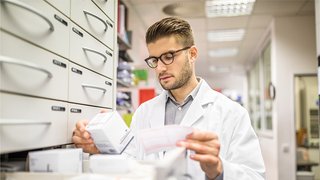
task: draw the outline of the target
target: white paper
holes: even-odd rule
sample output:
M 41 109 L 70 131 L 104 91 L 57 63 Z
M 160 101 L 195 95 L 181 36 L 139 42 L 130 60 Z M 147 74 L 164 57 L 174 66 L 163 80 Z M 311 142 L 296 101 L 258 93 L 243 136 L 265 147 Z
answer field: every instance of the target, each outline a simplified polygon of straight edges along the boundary
M 194 128 L 176 125 L 168 125 L 160 128 L 151 128 L 138 131 L 137 136 L 136 136 L 139 143 L 141 147 L 144 151 L 147 154 L 167 150 L 177 146 L 176 145 L 177 141 L 185 140 L 187 135 L 192 133 Z

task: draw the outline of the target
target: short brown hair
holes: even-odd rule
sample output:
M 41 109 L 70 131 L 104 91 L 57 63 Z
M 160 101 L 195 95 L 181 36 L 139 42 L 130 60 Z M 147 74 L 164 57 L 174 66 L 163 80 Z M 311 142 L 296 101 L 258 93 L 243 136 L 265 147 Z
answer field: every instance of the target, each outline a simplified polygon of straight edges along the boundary
M 176 17 L 169 17 L 161 20 L 155 23 L 151 26 L 148 29 L 146 35 L 146 43 L 148 44 L 154 42 L 159 39 L 164 37 L 168 37 L 172 35 L 174 35 L 179 43 L 185 46 L 190 46 L 194 45 L 194 40 L 191 27 L 190 28 L 190 24 L 186 21 L 182 19 L 180 19 Z

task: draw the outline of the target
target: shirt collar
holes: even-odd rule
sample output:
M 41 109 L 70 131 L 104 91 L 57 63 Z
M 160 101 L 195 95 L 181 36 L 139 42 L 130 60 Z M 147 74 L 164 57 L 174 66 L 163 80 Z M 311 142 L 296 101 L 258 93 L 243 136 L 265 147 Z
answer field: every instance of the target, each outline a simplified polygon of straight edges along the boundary
M 197 81 L 199 82 L 195 88 L 187 95 L 182 104 L 184 104 L 191 99 L 195 99 L 196 96 L 200 88 L 201 84 L 203 80 L 201 78 L 197 77 Z M 166 91 L 166 96 L 167 102 L 170 99 L 172 99 L 170 100 L 176 104 L 180 104 L 177 102 L 176 102 L 175 98 L 173 96 L 170 91 Z

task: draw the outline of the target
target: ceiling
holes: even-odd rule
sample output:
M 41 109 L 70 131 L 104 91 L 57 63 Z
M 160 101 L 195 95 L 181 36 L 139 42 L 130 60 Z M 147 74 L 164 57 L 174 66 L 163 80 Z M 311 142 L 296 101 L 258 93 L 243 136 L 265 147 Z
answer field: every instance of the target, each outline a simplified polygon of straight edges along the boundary
M 146 27 L 148 27 L 158 20 L 168 16 L 168 15 L 163 12 L 163 8 L 170 4 L 178 3 L 176 11 L 182 13 L 182 17 L 190 23 L 193 29 L 195 38 L 195 43 L 199 51 L 198 61 L 196 67 L 197 76 L 208 77 L 215 75 L 220 75 L 224 73 L 244 73 L 247 68 L 252 64 L 254 52 L 256 51 L 257 46 L 263 37 L 274 16 L 289 16 L 314 15 L 314 0 L 256 0 L 253 10 L 251 15 L 234 17 L 206 18 L 204 8 L 205 0 L 127 0 L 133 7 L 142 20 Z M 208 42 L 207 37 L 207 32 L 211 30 L 233 29 L 237 29 L 242 28 L 246 30 L 243 40 L 231 42 Z M 208 55 L 209 50 L 219 49 L 220 48 L 238 48 L 239 50 L 236 56 L 224 58 L 213 58 Z

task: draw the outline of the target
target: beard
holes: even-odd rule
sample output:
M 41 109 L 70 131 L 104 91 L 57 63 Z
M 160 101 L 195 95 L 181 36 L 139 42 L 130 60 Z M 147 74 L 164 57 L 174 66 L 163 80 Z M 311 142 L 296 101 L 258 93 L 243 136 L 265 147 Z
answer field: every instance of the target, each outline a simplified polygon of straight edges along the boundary
M 186 58 L 182 70 L 181 68 L 181 72 L 175 77 L 176 79 L 176 81 L 172 84 L 161 83 L 161 81 L 160 80 L 160 85 L 161 85 L 163 89 L 168 90 L 173 90 L 178 89 L 182 87 L 188 83 L 191 78 L 192 74 L 192 69 L 187 58 Z M 160 77 L 163 74 L 159 74 Z

